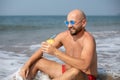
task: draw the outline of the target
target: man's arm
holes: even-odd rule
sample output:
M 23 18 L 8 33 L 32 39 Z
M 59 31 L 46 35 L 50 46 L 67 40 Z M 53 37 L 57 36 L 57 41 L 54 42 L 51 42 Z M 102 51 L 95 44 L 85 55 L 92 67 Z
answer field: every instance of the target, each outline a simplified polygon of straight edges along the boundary
M 24 66 L 31 67 L 31 65 L 39 59 L 40 59 L 43 54 L 41 48 L 39 48 L 28 60 L 25 64 Z
M 35 62 L 39 59 L 40 59 L 43 53 L 42 53 L 41 49 L 38 49 L 29 59 L 22 67 L 20 71 L 20 74 L 25 80 L 28 76 L 28 74 L 31 67 L 34 63 Z
M 96 46 L 95 43 L 94 39 L 92 38 L 88 39 L 87 39 L 83 42 L 85 42 L 84 45 L 83 49 L 82 50 L 81 56 L 77 58 L 75 58 L 71 56 L 69 56 L 60 51 L 56 49 L 55 51 L 54 49 L 54 55 L 56 56 L 63 61 L 68 64 L 74 67 L 83 71 L 84 72 L 86 72 L 90 66 L 93 58 L 93 56 L 95 52 L 96 47 L 94 46 Z
M 25 64 L 26 65 L 30 67 L 31 65 L 39 59 L 40 59 L 43 54 L 42 49 L 41 48 L 37 50 L 29 59 Z M 60 41 L 63 36 L 61 35 L 64 33 L 62 33 L 58 34 L 55 38 L 54 41 L 55 42 L 51 45 L 57 48 L 61 47 L 62 46 L 61 41 Z M 49 43 L 48 42 L 48 44 L 49 44 Z

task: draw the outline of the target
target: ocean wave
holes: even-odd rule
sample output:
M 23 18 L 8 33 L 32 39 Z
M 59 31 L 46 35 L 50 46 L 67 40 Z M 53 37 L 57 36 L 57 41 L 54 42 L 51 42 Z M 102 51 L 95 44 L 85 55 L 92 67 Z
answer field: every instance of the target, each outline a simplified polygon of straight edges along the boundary
M 1 50 L 0 53 L 1 57 L 0 55 L 0 63 L 1 61 L 0 68 L 0 79 L 1 79 L 11 74 L 21 66 L 23 65 L 24 61 L 25 61 L 29 58 L 24 54 L 20 54 L 13 52 L 9 51 L 5 51 Z
M 95 32 L 97 31 L 91 32 L 95 38 L 102 38 L 100 39 L 105 38 L 110 38 L 115 36 L 119 36 L 120 35 L 120 31 L 116 31 L 113 30 L 109 31 L 99 31 Z
M 13 30 L 36 30 L 45 29 L 55 28 L 57 27 L 53 26 L 52 27 L 48 25 L 47 26 L 43 26 L 39 25 L 38 26 L 32 25 L 0 25 L 0 31 L 4 31 Z
M 35 44 L 37 45 L 32 45 L 28 48 L 31 50 L 35 50 L 41 47 L 41 45 L 39 44 Z

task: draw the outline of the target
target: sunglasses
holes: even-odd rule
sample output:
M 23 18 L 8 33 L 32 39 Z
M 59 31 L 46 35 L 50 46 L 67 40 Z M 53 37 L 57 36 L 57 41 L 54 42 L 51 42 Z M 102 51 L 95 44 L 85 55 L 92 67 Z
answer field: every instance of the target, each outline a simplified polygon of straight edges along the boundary
M 68 26 L 70 24 L 73 26 L 75 23 L 76 22 L 72 20 L 70 21 L 64 21 L 65 25 Z
M 73 20 L 68 21 L 64 21 L 64 22 L 67 27 L 70 23 L 72 26 L 75 24 L 82 22 L 82 21 L 84 18 L 81 19 L 81 20 L 77 22 Z

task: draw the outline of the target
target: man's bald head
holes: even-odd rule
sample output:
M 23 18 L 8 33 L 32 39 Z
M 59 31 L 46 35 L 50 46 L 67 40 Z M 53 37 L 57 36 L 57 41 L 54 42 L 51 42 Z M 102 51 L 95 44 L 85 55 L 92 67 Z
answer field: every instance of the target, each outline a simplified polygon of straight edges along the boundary
M 76 9 L 74 10 L 72 10 L 68 15 L 68 17 L 71 16 L 76 18 L 79 19 L 83 18 L 86 19 L 86 16 L 82 10 Z

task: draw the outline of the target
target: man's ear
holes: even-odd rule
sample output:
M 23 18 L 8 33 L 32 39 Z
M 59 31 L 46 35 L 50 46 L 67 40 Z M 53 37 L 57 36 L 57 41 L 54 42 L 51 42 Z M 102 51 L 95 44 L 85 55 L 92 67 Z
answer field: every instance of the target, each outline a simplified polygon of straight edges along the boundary
M 83 27 L 85 27 L 87 23 L 86 19 L 83 19 L 82 22 Z

